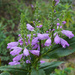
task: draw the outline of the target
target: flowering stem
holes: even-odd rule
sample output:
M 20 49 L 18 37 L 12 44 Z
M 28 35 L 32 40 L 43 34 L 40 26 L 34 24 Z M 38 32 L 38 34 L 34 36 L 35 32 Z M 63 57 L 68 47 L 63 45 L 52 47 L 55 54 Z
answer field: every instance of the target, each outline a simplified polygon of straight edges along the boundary
M 53 32 L 54 24 L 54 11 L 55 7 L 54 2 L 53 0 L 52 7 L 52 21 L 51 19 L 52 27 L 51 26 L 52 34 L 52 44 L 54 41 L 54 36 L 53 38 L 54 30 Z
M 40 56 L 41 54 L 42 49 L 41 44 L 41 40 L 39 40 L 40 48 Z

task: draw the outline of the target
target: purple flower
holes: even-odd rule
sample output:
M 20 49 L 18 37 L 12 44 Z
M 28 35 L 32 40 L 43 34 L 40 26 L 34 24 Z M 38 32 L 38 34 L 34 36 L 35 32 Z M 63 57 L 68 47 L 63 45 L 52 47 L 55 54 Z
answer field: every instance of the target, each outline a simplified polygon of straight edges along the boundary
M 40 47 L 39 44 L 37 50 L 40 51 Z
M 67 47 L 65 46 L 69 46 L 68 42 L 65 40 L 61 38 L 60 39 L 60 43 L 64 49 L 65 48 Z
M 27 34 L 27 36 L 30 40 L 31 37 L 31 34 Z
M 59 27 L 60 26 L 57 26 L 57 30 Z
M 32 41 L 32 45 L 35 45 L 38 41 L 38 37 L 34 38 Z
M 73 35 L 72 31 L 66 30 L 62 30 L 61 32 L 68 37 L 69 37 L 70 40 L 72 37 L 74 37 L 74 33 Z
M 56 4 L 55 2 L 55 7 L 59 2 L 59 0 L 55 0 Z
M 22 48 L 18 47 L 12 47 L 13 51 L 10 52 L 11 55 L 14 56 L 19 54 L 22 50 Z
M 48 30 L 51 31 L 51 29 Z
M 49 31 L 46 31 L 47 34 Z
M 39 28 L 40 28 L 44 25 L 40 25 Z
M 42 63 L 46 63 L 44 62 L 46 61 L 40 60 L 41 65 Z
M 17 35 L 20 37 L 21 35 L 22 34 Z
M 25 48 L 23 52 L 24 56 L 29 56 L 29 52 L 28 49 Z
M 55 29 L 52 30 L 55 31 Z
M 17 55 L 17 56 L 13 58 L 13 61 L 17 61 L 21 60 L 21 59 L 23 55 L 24 54 L 19 54 L 21 55 Z
M 62 26 L 59 27 L 62 28 Z
M 62 23 L 63 25 L 66 24 L 66 21 L 63 21 Z
M 61 25 L 59 24 L 61 23 L 57 23 L 57 26 Z
M 9 66 L 10 64 L 11 66 L 20 64 L 20 62 L 14 61 L 13 62 L 9 62 Z
M 32 49 L 36 49 L 38 47 L 38 43 L 37 45 L 36 43 Z
M 17 47 L 18 46 L 18 42 L 11 42 L 7 44 L 7 46 L 8 44 L 7 49 L 11 48 L 10 49 L 13 47 Z
M 59 20 L 59 18 L 56 19 Z
M 34 31 L 34 27 L 33 27 L 29 24 L 27 24 L 27 29 L 30 31 Z
M 50 46 L 51 44 L 51 40 L 52 39 L 48 38 L 45 43 L 45 46 Z
M 49 34 L 46 33 L 42 34 L 38 33 L 38 39 L 43 40 L 44 40 L 49 38 Z
M 33 8 L 34 7 L 31 3 L 31 7 Z
M 56 12 L 56 10 L 53 11 Z
M 30 50 L 30 52 L 34 55 L 39 56 L 40 51 L 38 50 Z
M 68 42 L 65 40 L 61 38 L 57 35 L 56 36 L 54 39 L 54 42 L 57 44 L 61 44 L 63 48 L 66 48 L 66 46 L 69 46 Z
M 22 42 L 23 39 L 22 38 L 18 40 L 21 46 L 22 44 L 23 46 L 23 40 Z
M 40 22 L 39 20 L 38 22 Z
M 26 60 L 26 63 L 31 63 L 30 60 Z
M 58 35 L 58 33 L 54 39 L 54 41 L 56 44 L 60 44 L 60 37 Z
M 41 28 L 42 26 L 43 25 L 39 25 L 38 27 L 37 25 L 37 28 Z

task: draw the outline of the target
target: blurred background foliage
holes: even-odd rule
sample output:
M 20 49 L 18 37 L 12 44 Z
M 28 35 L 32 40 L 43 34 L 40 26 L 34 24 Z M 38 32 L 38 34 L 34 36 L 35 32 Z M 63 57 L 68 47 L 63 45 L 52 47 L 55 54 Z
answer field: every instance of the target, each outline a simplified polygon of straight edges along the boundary
M 21 13 L 25 13 L 26 10 L 27 13 L 26 18 L 27 16 L 26 23 L 28 23 L 33 24 L 33 20 L 37 19 L 34 17 L 34 13 L 36 8 L 35 8 L 36 6 L 35 5 L 36 1 L 34 0 L 0 0 L 0 54 L 1 62 L 2 64 L 0 65 L 4 65 L 8 64 L 9 60 L 10 62 L 12 58 L 10 55 L 9 50 L 7 50 L 7 43 L 14 41 L 17 41 L 19 31 L 20 17 Z M 65 20 L 67 22 L 65 27 L 68 29 L 73 31 L 74 34 L 75 30 L 75 11 L 73 11 L 72 6 L 73 8 L 72 4 L 72 0 L 60 0 L 60 2 L 56 9 L 57 15 L 58 13 L 57 17 L 61 20 L 63 21 Z M 39 1 L 39 5 L 38 7 L 39 11 L 38 12 L 40 17 L 39 18 L 39 22 L 40 20 L 43 25 L 43 20 L 44 18 L 48 18 L 48 14 L 51 9 L 50 8 L 51 3 L 52 5 L 51 1 L 52 2 L 51 0 L 37 0 Z M 58 71 L 57 69 L 55 72 Z M 54 74 L 57 75 L 59 74 Z

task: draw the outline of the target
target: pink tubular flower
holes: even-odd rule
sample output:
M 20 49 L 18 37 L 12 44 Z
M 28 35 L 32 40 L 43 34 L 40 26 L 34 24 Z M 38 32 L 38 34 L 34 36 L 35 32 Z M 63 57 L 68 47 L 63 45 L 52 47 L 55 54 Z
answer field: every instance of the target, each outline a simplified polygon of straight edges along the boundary
M 38 41 L 38 37 L 34 38 L 32 41 L 32 45 L 35 45 Z
M 19 54 L 21 55 L 17 55 L 17 56 L 13 58 L 13 61 L 17 61 L 21 60 L 21 59 L 23 55 L 24 54 Z
M 11 48 L 10 49 L 13 47 L 17 47 L 18 46 L 18 42 L 11 42 L 7 44 L 7 46 L 8 44 L 7 49 Z
M 39 56 L 40 51 L 38 50 L 30 50 L 30 52 L 34 55 Z
M 45 46 L 50 46 L 51 44 L 51 40 L 52 39 L 48 38 L 45 43 Z
M 56 3 L 55 4 L 56 6 L 59 2 L 59 0 L 55 0 Z
M 66 21 L 63 21 L 62 23 L 63 25 L 66 24 Z
M 54 39 L 54 41 L 56 44 L 60 44 L 60 37 L 58 35 L 58 33 Z
M 24 56 L 29 56 L 29 52 L 28 49 L 25 48 L 23 52 Z
M 26 60 L 27 65 L 29 63 L 31 63 L 30 60 Z
M 59 39 L 61 40 L 60 43 L 64 49 L 65 48 L 67 47 L 65 46 L 69 46 L 68 42 L 65 40 L 61 38 Z
M 59 18 L 56 19 L 59 20 Z
M 46 63 L 44 62 L 46 61 L 40 60 L 41 65 L 42 63 Z
M 22 48 L 18 47 L 12 47 L 13 51 L 10 52 L 11 55 L 14 56 L 19 54 L 22 50 Z
M 36 49 L 38 47 L 38 43 L 37 45 L 36 43 L 32 49 Z
M 46 33 L 42 34 L 38 33 L 38 39 L 43 40 L 44 40 L 49 38 L 49 34 Z
M 22 42 L 23 39 L 22 38 L 17 41 L 21 44 L 19 45 L 23 45 L 23 40 Z
M 20 62 L 14 61 L 13 62 L 9 62 L 9 66 L 10 64 L 11 66 L 20 64 Z
M 61 25 L 59 24 L 61 23 L 57 23 L 57 26 Z
M 56 36 L 54 39 L 54 42 L 57 44 L 61 44 L 63 48 L 66 48 L 66 46 L 69 46 L 68 42 L 65 40 L 61 38 L 57 35 Z
M 27 29 L 30 31 L 34 31 L 34 27 L 33 27 L 29 24 L 27 24 Z
M 70 40 L 72 37 L 74 37 L 74 33 L 73 35 L 72 31 L 66 30 L 62 30 L 61 32 L 68 37 L 69 37 Z

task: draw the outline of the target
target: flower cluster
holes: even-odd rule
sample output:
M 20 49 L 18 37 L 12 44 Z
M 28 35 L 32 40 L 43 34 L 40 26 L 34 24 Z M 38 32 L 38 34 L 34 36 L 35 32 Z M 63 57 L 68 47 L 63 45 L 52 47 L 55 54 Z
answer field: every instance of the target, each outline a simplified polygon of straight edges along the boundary
M 48 47 L 50 47 L 54 44 L 58 44 L 62 45 L 63 48 L 65 48 L 70 45 L 69 44 L 66 40 L 64 40 L 60 34 L 61 34 L 68 37 L 70 39 L 75 36 L 74 35 L 72 32 L 73 31 L 65 30 L 64 30 L 62 26 L 66 24 L 66 21 L 64 21 L 63 20 L 62 25 L 58 22 L 59 23 L 56 23 L 55 27 L 50 29 L 50 28 L 45 32 L 40 32 L 42 28 L 43 30 L 43 25 L 37 25 L 37 27 L 34 20 L 34 26 L 35 24 L 34 28 L 32 25 L 28 24 L 26 24 L 26 28 L 28 32 L 25 36 L 24 38 L 22 35 L 22 34 L 17 35 L 19 36 L 19 38 L 18 42 L 12 42 L 7 44 L 7 49 L 10 49 L 10 53 L 13 57 L 14 55 L 13 61 L 8 63 L 10 64 L 9 65 L 13 66 L 11 65 L 17 65 L 22 63 L 31 64 L 32 62 L 33 57 L 35 57 L 34 60 L 41 56 L 42 55 L 41 52 L 43 49 L 43 48 Z M 37 62 L 38 63 L 43 63 L 46 61 L 42 61 L 40 58 Z M 59 2 L 59 0 L 55 0 L 55 4 L 56 6 Z M 57 21 L 59 21 L 59 18 L 57 18 Z M 28 33 L 31 32 L 31 34 Z M 52 28 L 52 25 L 51 26 Z
M 24 57 L 30 57 L 30 58 L 25 61 L 25 63 L 31 63 L 31 60 L 32 58 L 30 56 L 31 54 L 37 56 L 37 58 L 40 54 L 40 49 L 39 40 L 43 41 L 44 39 L 45 43 L 43 44 L 46 48 L 46 46 L 51 46 L 51 41 L 52 43 L 51 38 L 51 36 L 49 36 L 49 33 L 44 33 L 40 34 L 42 33 L 36 33 L 38 34 L 33 34 L 33 37 L 31 42 L 30 43 L 31 35 L 32 34 L 28 34 L 27 36 L 28 38 L 28 42 L 26 39 L 25 42 L 26 46 L 30 44 L 31 44 L 32 48 L 31 50 L 28 50 L 26 47 L 22 48 L 23 43 L 23 39 L 19 33 L 20 40 L 19 38 L 18 42 L 13 42 L 6 44 L 8 45 L 7 48 L 10 49 L 10 53 L 12 56 L 16 56 L 14 57 L 12 62 L 9 62 L 10 65 L 16 65 L 22 63 L 19 61 L 26 58 Z M 54 42 L 53 43 L 57 44 L 61 44 L 63 48 L 66 48 L 66 46 L 69 46 L 68 42 L 62 38 L 60 37 L 59 36 L 57 33 L 54 35 L 55 39 L 54 37 Z M 61 33 L 67 36 L 67 38 L 68 36 L 70 40 L 73 36 L 74 38 L 74 35 L 71 31 L 67 30 L 62 30 Z M 27 29 L 30 31 L 34 31 L 34 27 L 33 27 L 29 24 L 27 24 Z M 40 63 L 44 63 L 44 61 L 40 60 Z M 57 23 L 57 27 L 58 26 L 61 24 Z M 42 45 L 41 43 L 41 47 L 44 47 Z M 21 45 L 20 46 L 20 47 L 17 46 Z

